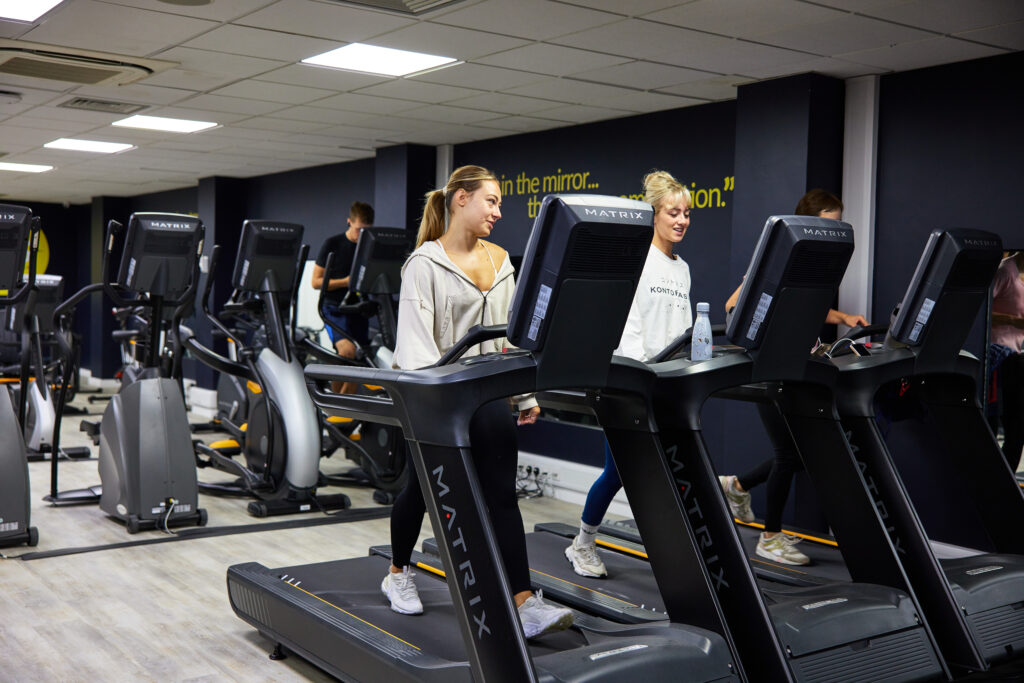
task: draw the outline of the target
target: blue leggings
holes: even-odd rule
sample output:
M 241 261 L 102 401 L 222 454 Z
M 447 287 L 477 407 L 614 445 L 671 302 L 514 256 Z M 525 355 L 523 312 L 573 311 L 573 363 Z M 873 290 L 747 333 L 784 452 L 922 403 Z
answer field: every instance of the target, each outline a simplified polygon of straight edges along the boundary
M 604 470 L 589 490 L 581 518 L 583 522 L 589 526 L 597 526 L 601 524 L 613 498 L 622 487 L 621 481 L 612 457 L 609 445 L 606 440 L 605 445 L 605 459 Z

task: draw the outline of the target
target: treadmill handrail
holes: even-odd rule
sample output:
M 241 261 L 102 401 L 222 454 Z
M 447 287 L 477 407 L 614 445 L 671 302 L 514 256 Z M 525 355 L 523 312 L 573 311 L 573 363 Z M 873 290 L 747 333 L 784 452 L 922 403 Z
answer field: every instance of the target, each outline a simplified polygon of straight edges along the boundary
M 500 338 L 507 334 L 507 325 L 475 325 L 460 339 L 433 365 L 428 367 L 437 367 L 454 363 L 471 347 L 492 339 Z
M 682 334 L 672 341 L 663 349 L 650 359 L 651 363 L 662 362 L 671 358 L 692 339 L 692 326 Z M 725 336 L 726 326 L 725 323 L 711 325 L 711 331 L 713 336 Z

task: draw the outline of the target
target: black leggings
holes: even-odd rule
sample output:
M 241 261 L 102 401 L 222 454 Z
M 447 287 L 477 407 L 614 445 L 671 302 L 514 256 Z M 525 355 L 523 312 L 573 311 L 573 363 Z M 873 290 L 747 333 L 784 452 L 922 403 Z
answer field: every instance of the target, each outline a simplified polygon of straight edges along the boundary
M 1002 384 L 1002 421 L 1004 436 L 1003 453 L 1012 470 L 1016 471 L 1024 448 L 1024 353 L 1017 353 L 1005 359 L 999 367 L 998 376 Z
M 764 461 L 748 472 L 737 477 L 741 487 L 746 491 L 760 484 L 767 482 L 766 491 L 765 532 L 780 532 L 782 527 L 782 515 L 795 473 L 804 469 L 803 463 L 778 407 L 774 402 L 757 404 L 760 416 L 774 450 L 774 457 Z
M 505 398 L 483 405 L 474 415 L 470 423 L 470 438 L 472 458 L 486 500 L 511 589 L 514 594 L 530 590 L 530 579 L 523 523 L 516 493 L 516 480 L 518 452 L 515 422 Z M 410 564 L 410 557 L 419 534 L 426 508 L 418 478 L 411 462 L 409 481 L 394 502 L 391 518 L 391 535 L 394 567 L 403 567 Z

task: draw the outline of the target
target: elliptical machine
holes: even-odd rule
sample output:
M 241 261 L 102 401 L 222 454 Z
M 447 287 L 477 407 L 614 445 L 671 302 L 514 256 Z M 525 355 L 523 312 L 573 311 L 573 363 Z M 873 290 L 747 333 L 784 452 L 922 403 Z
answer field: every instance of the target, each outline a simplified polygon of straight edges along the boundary
M 414 236 L 404 229 L 387 227 L 368 227 L 361 231 L 352 262 L 352 278 L 348 298 L 336 309 L 343 314 L 378 318 L 379 330 L 368 349 L 364 349 L 342 329 L 335 324 L 325 312 L 326 288 L 320 288 L 318 311 L 323 321 L 338 334 L 348 338 L 356 346 L 358 359 L 371 368 L 391 369 L 396 336 L 396 315 L 394 297 L 400 292 L 402 266 L 414 247 Z M 401 428 L 393 425 L 356 420 L 340 416 L 324 416 L 325 452 L 340 447 L 344 449 L 346 457 L 359 466 L 351 472 L 326 478 L 332 483 L 366 485 L 374 488 L 374 501 L 390 505 L 408 477 L 406 446 Z M 379 387 L 362 385 L 360 391 L 383 394 Z M 334 253 L 328 255 L 324 270 L 330 273 L 334 258 Z
M 21 399 L 16 410 L 13 394 L 7 390 L 0 391 L 0 434 L 6 435 L 0 445 L 0 547 L 25 544 L 35 546 L 38 542 L 38 530 L 30 525 L 30 486 L 25 444 L 22 429 L 28 383 L 27 370 L 23 364 L 21 379 Z M 26 310 L 31 310 L 35 300 L 36 256 L 38 244 L 39 222 L 27 207 L 0 204 L 0 286 L 6 290 L 6 296 L 0 297 L 0 304 L 11 306 L 24 302 Z M 28 280 L 21 282 L 27 251 L 29 260 Z
M 181 351 L 176 335 L 170 335 L 171 352 L 165 352 L 168 330 L 177 328 L 183 315 L 192 308 L 197 287 L 204 228 L 200 219 L 186 214 L 132 213 L 128 226 L 116 285 L 105 280 L 114 237 L 123 227 L 114 220 L 108 224 L 102 267 L 105 282 L 87 286 L 56 308 L 54 315 L 59 331 L 57 338 L 63 352 L 63 374 L 54 433 L 54 449 L 59 446 L 60 416 L 71 380 L 72 349 L 65 333 L 75 306 L 92 292 L 103 291 L 120 307 L 134 307 L 149 315 L 140 373 L 135 381 L 123 385 L 107 406 L 101 422 L 98 467 L 102 486 L 79 491 L 61 492 L 57 491 L 57 459 L 52 459 L 51 494 L 45 498 L 55 506 L 99 502 L 101 510 L 124 523 L 130 534 L 143 529 L 206 524 L 207 512 L 198 507 L 197 481 L 181 381 Z M 174 306 L 168 329 L 164 310 Z
M 245 465 L 231 457 L 237 450 L 223 451 L 211 445 L 196 444 L 195 457 L 197 467 L 211 467 L 237 476 L 236 482 L 199 484 L 206 493 L 257 497 L 248 506 L 248 513 L 258 517 L 349 508 L 350 500 L 346 494 L 319 495 L 320 426 L 317 412 L 306 389 L 302 366 L 293 351 L 295 312 L 287 294 L 294 291 L 295 281 L 308 249 L 301 245 L 302 225 L 266 220 L 246 220 L 243 227 L 232 277 L 234 291 L 226 311 L 246 310 L 261 321 L 267 341 L 263 347 L 248 346 L 237 340 L 240 363 L 206 348 L 188 332 L 182 329 L 182 343 L 195 358 L 216 370 L 239 377 L 259 389 L 250 395 L 248 423 L 241 443 L 236 448 L 244 458 Z M 235 338 L 221 320 L 210 312 L 209 301 L 220 248 L 214 247 L 201 306 L 209 321 L 227 337 Z

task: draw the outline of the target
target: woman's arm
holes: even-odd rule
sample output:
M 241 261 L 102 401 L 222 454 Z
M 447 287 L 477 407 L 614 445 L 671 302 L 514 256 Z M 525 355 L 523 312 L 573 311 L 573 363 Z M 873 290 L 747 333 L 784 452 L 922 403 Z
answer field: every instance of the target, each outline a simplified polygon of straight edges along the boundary
M 413 256 L 405 267 L 400 293 L 394 364 L 398 368 L 415 369 L 429 366 L 437 362 L 442 355 L 434 336 L 434 286 L 433 277 L 428 260 Z
M 725 306 L 726 313 L 729 313 L 736 306 L 742 287 L 742 281 L 741 283 L 727 300 Z

